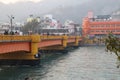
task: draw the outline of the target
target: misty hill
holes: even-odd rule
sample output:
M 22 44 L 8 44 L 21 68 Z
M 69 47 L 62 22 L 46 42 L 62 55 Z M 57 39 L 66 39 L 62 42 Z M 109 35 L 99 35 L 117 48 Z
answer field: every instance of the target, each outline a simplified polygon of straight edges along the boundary
M 104 0 L 106 1 L 102 0 L 92 0 L 94 1 L 89 1 L 83 4 L 71 7 L 61 8 L 56 8 L 55 10 L 51 11 L 51 14 L 54 14 L 57 19 L 65 20 L 66 19 L 71 19 L 77 22 L 81 22 L 83 17 L 85 17 L 87 15 L 88 11 L 93 11 L 94 15 L 103 15 L 110 14 L 115 11 L 119 8 L 120 8 L 120 0 L 114 1 L 116 0 Z
M 109 14 L 118 9 L 119 7 L 120 9 L 120 0 L 114 1 L 116 0 L 83 0 L 85 1 L 77 0 L 43 0 L 43 1 L 38 3 L 34 3 L 29 1 L 30 2 L 21 2 L 14 4 L 6 4 L 0 3 L 0 21 L 9 21 L 8 15 L 12 15 L 11 14 L 15 16 L 15 20 L 18 21 L 25 21 L 26 18 L 31 14 L 33 14 L 35 16 L 42 16 L 46 14 L 53 14 L 53 16 L 61 21 L 65 21 L 66 19 L 70 19 L 75 21 L 76 22 L 81 22 L 82 18 L 87 15 L 87 12 L 91 10 L 96 14 L 98 15 L 99 14 Z

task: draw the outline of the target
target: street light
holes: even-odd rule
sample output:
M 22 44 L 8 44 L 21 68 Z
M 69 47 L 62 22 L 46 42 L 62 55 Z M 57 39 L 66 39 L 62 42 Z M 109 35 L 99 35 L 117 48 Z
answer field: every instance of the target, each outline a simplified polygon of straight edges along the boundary
M 12 23 L 13 25 L 13 21 L 14 17 L 11 15 L 12 16 L 8 16 L 10 20 L 10 25 L 11 31 L 10 29 L 11 33 L 13 29 L 12 30 L 13 26 Z

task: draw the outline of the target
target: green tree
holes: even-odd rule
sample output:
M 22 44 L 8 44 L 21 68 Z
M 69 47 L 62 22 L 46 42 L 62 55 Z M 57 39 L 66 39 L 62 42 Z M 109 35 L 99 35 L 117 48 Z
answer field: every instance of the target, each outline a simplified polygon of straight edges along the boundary
M 119 62 L 118 66 L 117 66 L 119 69 L 120 65 L 120 38 L 118 38 L 111 33 L 109 33 L 107 39 L 106 37 L 105 43 L 107 51 L 109 51 L 115 53 L 115 55 L 116 55 Z

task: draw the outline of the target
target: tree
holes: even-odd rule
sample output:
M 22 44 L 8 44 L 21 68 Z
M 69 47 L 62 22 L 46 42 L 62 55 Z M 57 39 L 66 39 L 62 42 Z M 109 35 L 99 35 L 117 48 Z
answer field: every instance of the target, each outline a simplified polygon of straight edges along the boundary
M 28 33 L 28 31 L 32 31 L 34 34 L 35 30 L 40 26 L 37 26 L 41 23 L 39 22 L 35 19 L 34 19 L 30 22 L 28 22 L 24 25 L 23 30 L 24 33 Z
M 118 38 L 111 33 L 109 33 L 107 39 L 106 37 L 105 43 L 107 51 L 109 51 L 115 53 L 115 55 L 116 55 L 119 62 L 118 66 L 117 66 L 119 69 L 120 65 L 120 38 Z

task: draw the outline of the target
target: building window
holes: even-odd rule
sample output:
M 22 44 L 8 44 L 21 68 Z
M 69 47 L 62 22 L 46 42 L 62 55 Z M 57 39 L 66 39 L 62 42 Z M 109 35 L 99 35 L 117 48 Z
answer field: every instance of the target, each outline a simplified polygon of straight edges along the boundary
M 105 32 L 103 30 L 100 32 Z
M 116 24 L 116 27 L 120 27 L 120 24 Z
M 101 27 L 104 27 L 104 25 L 101 25 Z
M 115 27 L 115 24 L 112 24 L 111 27 Z
M 106 27 L 110 27 L 109 23 L 107 26 L 106 24 Z
M 90 32 L 94 32 L 92 29 Z

